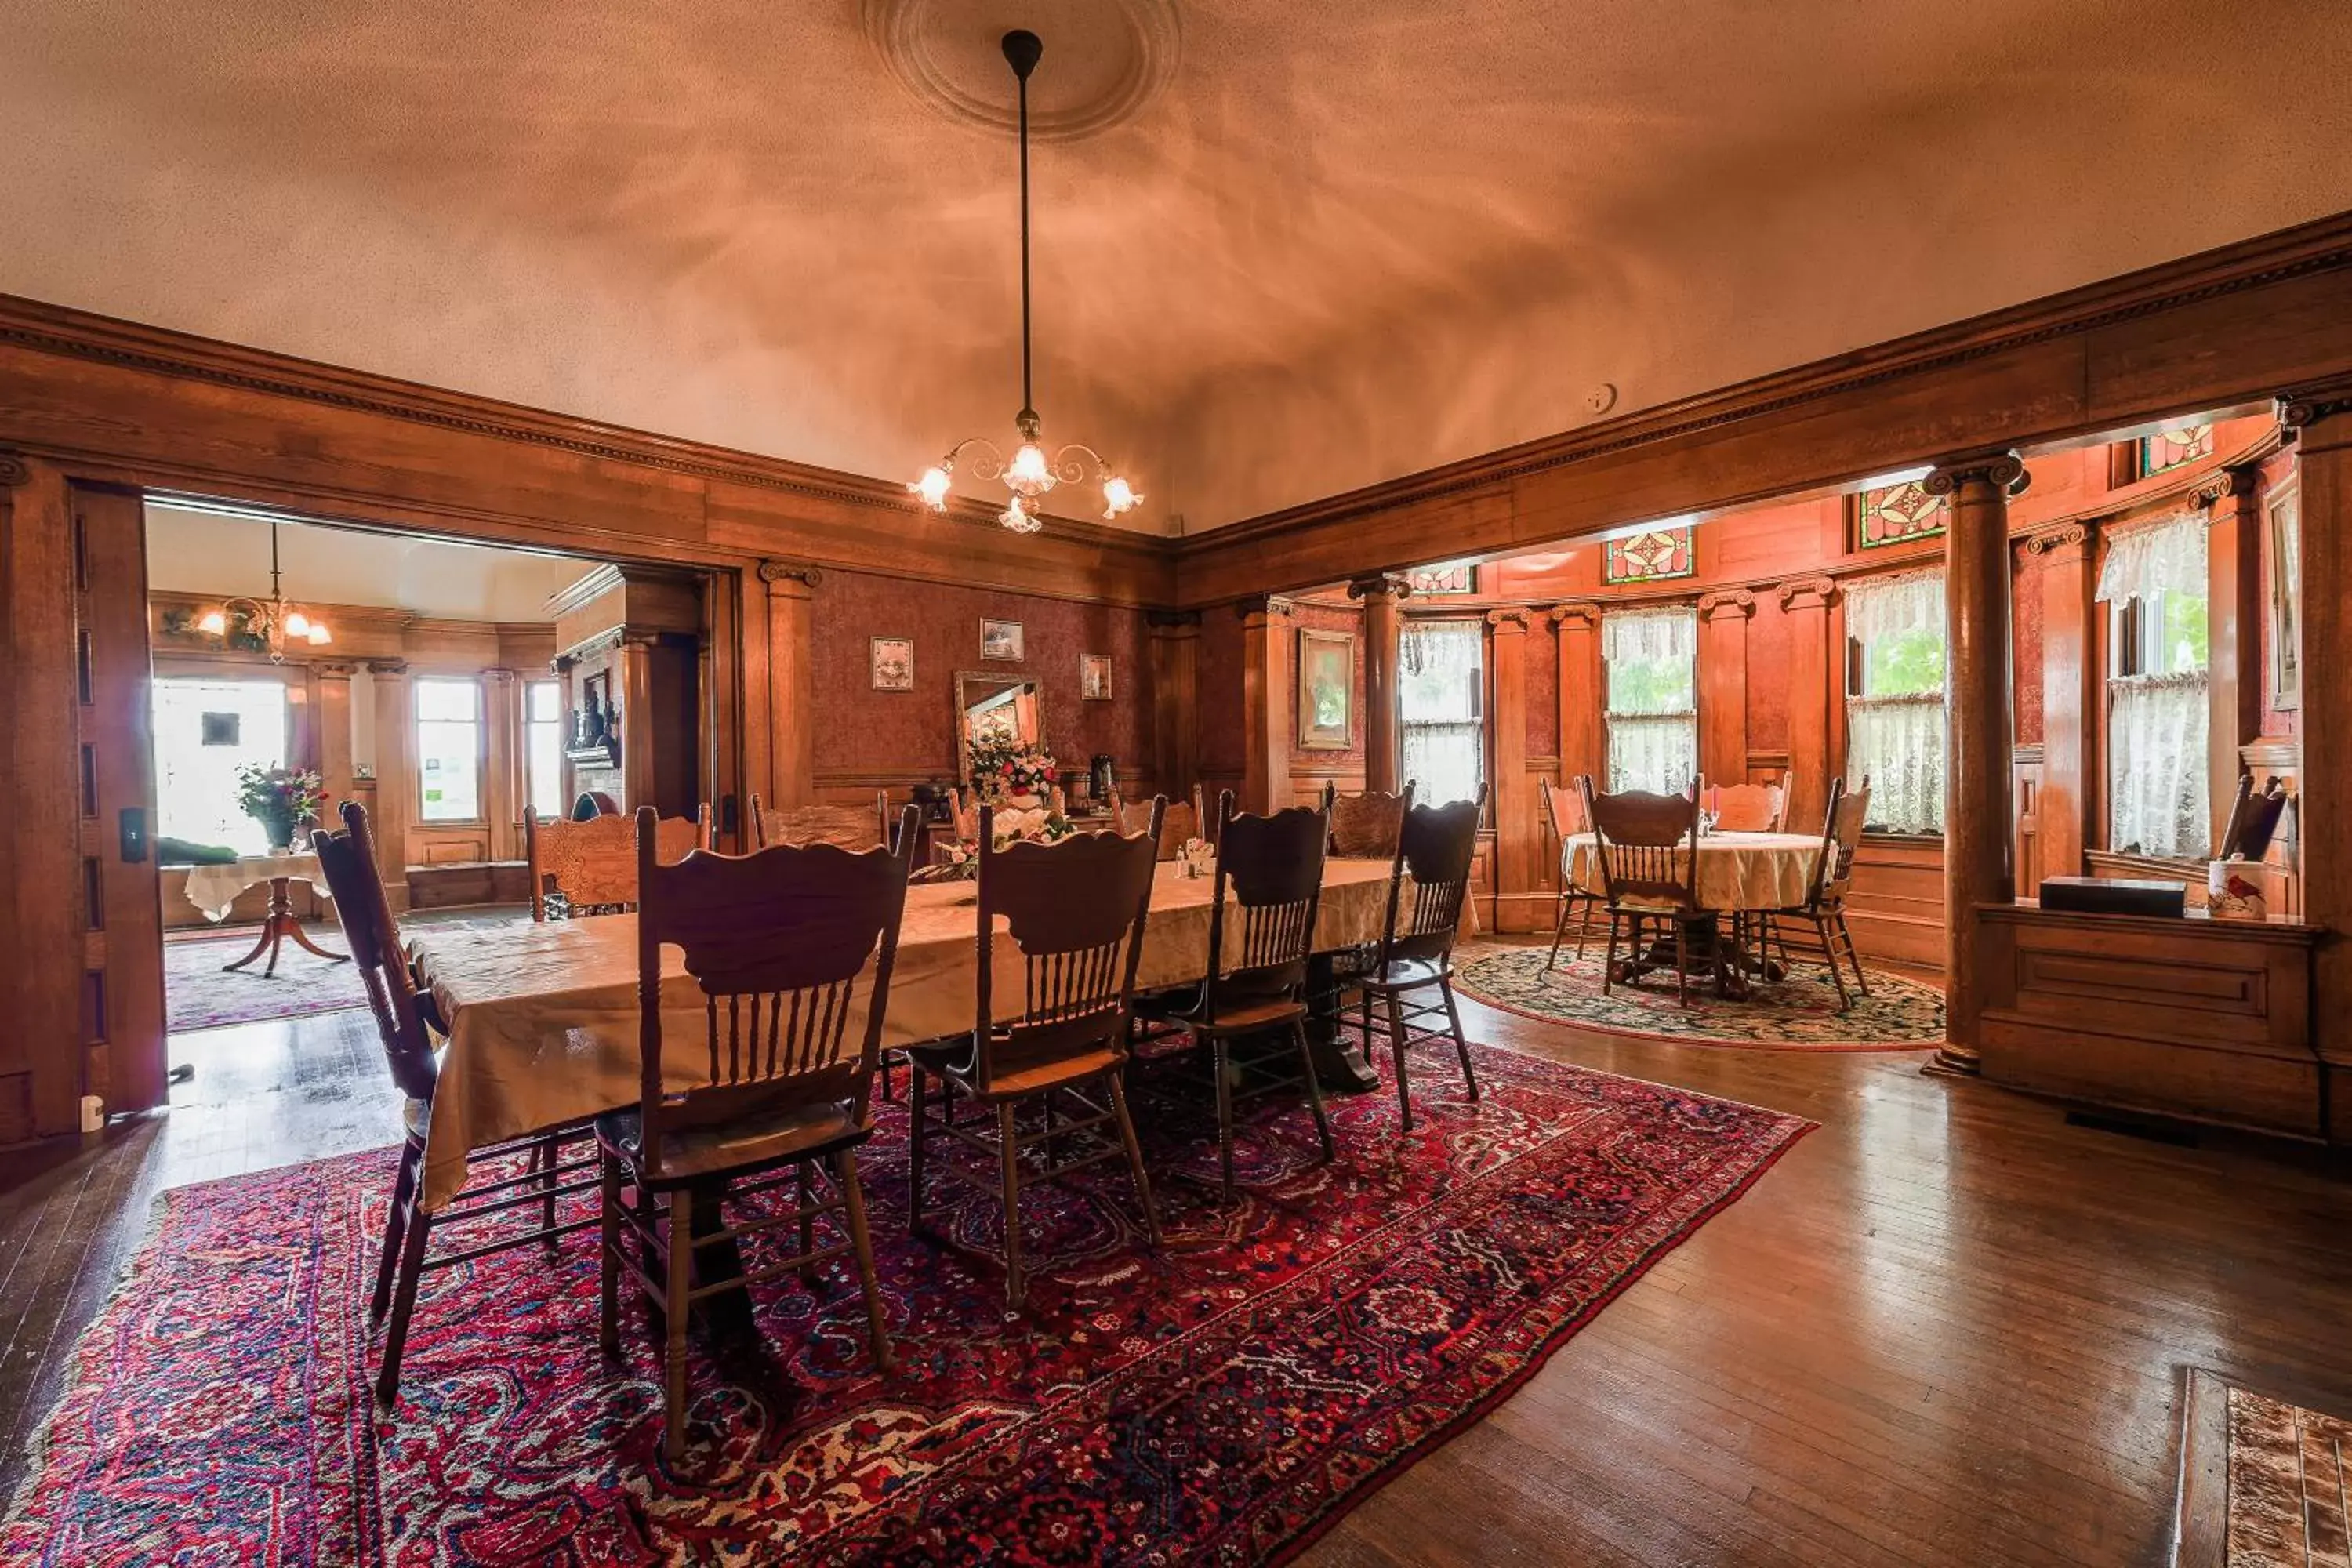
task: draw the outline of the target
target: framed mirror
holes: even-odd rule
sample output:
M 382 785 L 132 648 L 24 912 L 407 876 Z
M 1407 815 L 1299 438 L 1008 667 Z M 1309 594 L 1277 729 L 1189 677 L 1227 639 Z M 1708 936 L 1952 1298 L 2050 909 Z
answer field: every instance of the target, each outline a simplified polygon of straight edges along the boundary
M 960 670 L 955 678 L 955 733 L 959 769 L 971 742 L 983 738 L 1014 742 L 1025 748 L 1036 748 L 1042 742 L 1041 691 L 1035 679 L 1024 676 Z

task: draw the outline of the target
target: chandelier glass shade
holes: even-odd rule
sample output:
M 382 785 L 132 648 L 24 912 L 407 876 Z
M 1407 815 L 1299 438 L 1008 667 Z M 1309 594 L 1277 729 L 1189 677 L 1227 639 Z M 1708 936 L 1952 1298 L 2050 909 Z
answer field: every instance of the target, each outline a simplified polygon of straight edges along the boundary
M 997 521 L 1008 530 L 1027 534 L 1043 528 L 1042 500 L 1059 485 L 1098 484 L 1106 520 L 1116 519 L 1139 502 L 1143 497 L 1093 447 L 1078 443 L 1065 444 L 1048 455 L 1032 394 L 1032 334 L 1027 83 L 1042 55 L 1042 43 L 1033 32 L 1016 30 L 1004 34 L 1000 45 L 1019 85 L 1023 405 L 1013 422 L 1020 439 L 1009 456 L 996 441 L 976 436 L 960 441 L 908 488 L 934 510 L 944 511 L 960 466 L 975 480 L 1003 480 L 1011 497 Z
M 206 613 L 195 623 L 199 632 L 226 640 L 230 631 L 232 614 L 241 619 L 247 631 L 263 642 L 272 661 L 281 663 L 290 645 L 324 646 L 332 644 L 332 634 L 325 622 L 288 603 L 281 595 L 278 525 L 271 522 L 271 594 L 267 603 L 245 596 L 232 596 Z

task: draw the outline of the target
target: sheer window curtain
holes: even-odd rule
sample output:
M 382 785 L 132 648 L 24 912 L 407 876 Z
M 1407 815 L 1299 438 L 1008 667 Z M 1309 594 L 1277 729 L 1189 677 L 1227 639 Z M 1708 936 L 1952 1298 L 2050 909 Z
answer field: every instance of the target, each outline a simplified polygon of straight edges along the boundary
M 2166 858 L 2203 858 L 2210 849 L 2208 671 L 2200 663 L 2190 668 L 2115 678 L 2108 681 L 2109 846 L 2116 850 Z M 2110 539 L 2096 596 L 2113 605 L 2138 597 L 2153 605 L 2168 594 L 2203 601 L 2208 593 L 2206 522 L 2192 512 Z
M 1401 629 L 1399 698 L 1402 777 L 1415 784 L 1415 801 L 1431 805 L 1475 797 L 1483 775 L 1483 727 L 1481 700 L 1484 632 L 1478 621 L 1412 619 Z
M 1849 747 L 1845 775 L 1851 788 L 1868 776 L 1872 792 L 1870 825 L 1887 831 L 1940 835 L 1945 826 L 1947 721 L 1947 691 L 1872 692 L 1865 674 L 1864 690 L 1847 695 Z M 1940 641 L 1947 636 L 1944 575 L 1938 570 L 1853 584 L 1846 594 L 1846 635 L 1863 646 L 1864 672 L 1871 668 L 1870 648 L 1885 639 L 1928 631 Z
M 1688 791 L 1697 773 L 1695 689 L 1696 616 L 1693 608 L 1678 608 L 1605 614 L 1601 631 L 1608 681 L 1607 726 L 1611 793 L 1635 789 L 1668 795 Z

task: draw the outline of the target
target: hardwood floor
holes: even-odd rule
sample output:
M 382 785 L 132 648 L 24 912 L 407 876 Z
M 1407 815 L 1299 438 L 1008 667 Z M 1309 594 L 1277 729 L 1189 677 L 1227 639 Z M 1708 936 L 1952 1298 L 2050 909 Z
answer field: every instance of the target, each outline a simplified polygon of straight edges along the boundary
M 1608 1306 L 1512 1400 L 1340 1521 L 1305 1560 L 1331 1567 L 1411 1563 L 2157 1564 L 2166 1556 L 2185 1371 L 2192 1365 L 2326 1410 L 2352 1410 L 2352 1188 L 2318 1152 L 2211 1134 L 2189 1148 L 2069 1123 L 2063 1110 L 1983 1085 L 1921 1076 L 1925 1055 L 1757 1052 L 1641 1042 L 1580 1033 L 1465 1004 L 1475 1038 L 1801 1113 L 1822 1123 L 1742 1198 Z M 367 1015 L 352 1012 L 183 1037 L 174 1048 L 198 1064 L 168 1115 L 70 1147 L 0 1156 L 0 1495 L 20 1481 L 34 1422 L 60 1390 L 63 1356 L 138 1244 L 153 1195 L 167 1186 L 390 1142 L 396 1107 Z

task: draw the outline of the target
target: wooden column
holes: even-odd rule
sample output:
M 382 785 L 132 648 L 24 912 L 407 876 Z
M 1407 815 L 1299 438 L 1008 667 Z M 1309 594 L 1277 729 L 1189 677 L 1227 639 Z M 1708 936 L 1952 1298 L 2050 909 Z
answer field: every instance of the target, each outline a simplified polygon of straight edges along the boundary
M 2095 536 L 2082 523 L 2069 523 L 2033 535 L 2026 548 L 2039 558 L 2043 621 L 2042 677 L 2044 711 L 2042 773 L 2036 819 L 2036 841 L 2042 874 L 2048 877 L 2081 875 L 2084 850 L 2095 842 L 2104 790 L 2099 746 L 2099 686 Z
M 1358 579 L 1349 584 L 1349 596 L 1360 599 L 1365 606 L 1364 629 L 1365 710 L 1364 720 L 1366 790 L 1391 794 L 1401 788 L 1401 738 L 1399 726 L 1398 681 L 1401 628 L 1400 602 L 1411 593 L 1408 581 L 1401 577 L 1383 574 Z
M 2241 749 L 2257 740 L 2261 732 L 2264 674 L 2262 658 L 2263 604 L 2260 568 L 2262 517 L 2258 498 L 2258 468 L 2251 466 L 2226 470 L 2200 489 L 2199 499 L 2208 505 L 2209 669 L 2209 781 L 2211 846 L 2217 852 L 2233 800 L 2241 768 Z
M 1710 783 L 1730 784 L 1747 782 L 1747 633 L 1755 605 L 1753 593 L 1741 588 L 1709 592 L 1698 600 L 1697 696 L 1699 768 Z
M 614 689 L 620 716 L 624 809 L 632 814 L 640 805 L 660 805 L 658 752 L 653 742 L 653 637 L 627 631 L 621 637 L 613 655 Z M 811 770 L 802 768 L 797 774 L 805 781 Z
M 2352 783 L 2352 379 L 2282 399 L 2281 421 L 2298 435 L 2300 595 L 2302 772 L 2297 801 L 2305 921 L 2330 931 L 2316 952 L 2313 1016 L 2318 1054 L 2326 1065 L 2331 1141 L 2352 1142 L 2352 813 L 2343 804 Z
M 814 669 L 813 599 L 823 574 L 815 567 L 768 560 L 760 565 L 759 575 L 768 586 L 769 775 L 774 794 L 769 804 L 783 806 L 809 804 L 814 798 L 814 739 L 816 721 Z
M 1592 603 L 1559 605 L 1548 613 L 1556 631 L 1558 670 L 1556 699 L 1559 711 L 1560 785 L 1573 792 L 1579 775 L 1591 775 L 1598 790 L 1608 786 L 1605 722 L 1605 680 L 1599 634 L 1601 613 Z
M 1978 1069 L 1977 1017 L 1987 984 L 1978 960 L 1977 905 L 2010 902 L 2015 895 L 2011 860 L 2013 816 L 2013 693 L 2008 500 L 2026 488 L 2027 472 L 2015 452 L 1993 451 L 1946 459 L 1925 479 L 1928 493 L 1951 498 L 1946 547 L 1948 696 L 1945 876 L 1948 957 L 1947 1039 L 1934 1065 L 1944 1071 L 1974 1074 Z
M 319 764 L 321 777 L 320 826 L 339 827 L 341 804 L 352 796 L 353 746 L 351 679 L 357 665 L 348 661 L 320 661 L 310 666 L 316 694 L 314 708 Z
M 1496 835 L 1496 930 L 1527 931 L 1539 929 L 1550 900 L 1539 892 L 1538 863 L 1538 840 L 1531 784 L 1528 773 L 1525 671 L 1529 611 L 1514 606 L 1488 612 L 1489 715 L 1493 763 L 1492 820 Z
M 1832 607 L 1839 593 L 1834 580 L 1822 574 L 1784 581 L 1777 589 L 1789 627 L 1789 787 L 1784 820 L 1796 825 L 1818 825 L 1825 818 L 1830 781 L 1843 772 L 1844 760 L 1832 747 L 1832 714 L 1843 700 L 1845 663 L 1843 648 L 1833 647 Z
M 410 684 L 404 659 L 369 660 L 374 695 L 377 781 L 371 826 L 376 843 L 378 868 L 394 910 L 406 909 L 407 834 L 419 811 L 419 789 Z
M 520 859 L 525 855 L 519 825 L 527 791 L 522 776 L 524 746 L 521 732 L 521 694 L 514 669 L 492 666 L 483 670 L 480 683 L 483 701 L 485 768 L 483 777 L 482 807 L 487 828 L 487 849 L 491 859 Z
M 1290 761 L 1294 726 L 1292 601 L 1274 595 L 1244 599 L 1236 607 L 1244 622 L 1244 780 L 1236 809 L 1261 814 L 1272 813 L 1291 803 Z
M 1198 661 L 1200 617 L 1198 611 L 1150 611 L 1146 616 L 1150 639 L 1153 751 L 1151 774 L 1157 788 L 1173 802 L 1184 800 L 1198 779 Z

